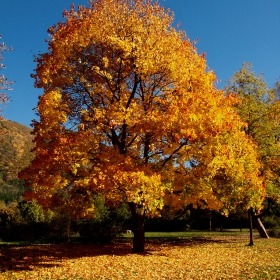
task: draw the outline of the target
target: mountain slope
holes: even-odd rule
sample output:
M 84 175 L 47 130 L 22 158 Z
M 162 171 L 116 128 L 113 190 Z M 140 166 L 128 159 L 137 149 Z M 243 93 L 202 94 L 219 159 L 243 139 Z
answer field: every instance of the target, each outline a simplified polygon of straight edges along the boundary
M 33 136 L 30 134 L 32 130 L 24 125 L 11 121 L 7 120 L 0 120 L 0 200 L 4 201 L 6 204 L 19 199 L 23 191 L 23 185 L 19 182 L 18 177 L 18 173 L 23 169 L 28 166 L 33 158 L 33 154 L 31 150 L 34 144 L 32 143 Z
M 24 125 L 12 121 L 6 120 L 0 120 L 0 184 L 6 182 L 6 183 L 18 178 L 18 172 L 27 167 L 33 158 L 33 155 L 31 151 L 33 144 L 32 142 L 33 136 L 30 134 L 32 130 Z

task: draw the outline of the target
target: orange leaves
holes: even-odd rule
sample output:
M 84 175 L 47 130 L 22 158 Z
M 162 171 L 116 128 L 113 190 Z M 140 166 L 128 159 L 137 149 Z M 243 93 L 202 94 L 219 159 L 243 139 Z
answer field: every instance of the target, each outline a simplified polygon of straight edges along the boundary
M 74 201 L 88 200 L 92 192 L 101 192 L 110 203 L 123 201 L 135 203 L 143 206 L 150 215 L 157 214 L 163 205 L 163 198 L 177 190 L 181 191 L 175 203 L 178 208 L 187 201 L 193 203 L 205 199 L 211 207 L 219 208 L 238 197 L 238 199 L 251 188 L 258 194 L 259 183 L 251 166 L 258 166 L 253 148 L 249 140 L 245 140 L 240 128 L 244 125 L 234 111 L 233 106 L 237 101 L 234 96 L 225 96 L 224 92 L 216 89 L 214 84 L 215 74 L 207 69 L 205 58 L 197 54 L 196 50 L 183 31 L 172 28 L 173 14 L 163 9 L 157 2 L 137 0 L 131 1 L 98 0 L 90 2 L 90 7 L 81 7 L 64 12 L 65 22 L 59 23 L 50 29 L 51 39 L 49 43 L 49 53 L 38 55 L 35 79 L 35 87 L 43 87 L 45 93 L 39 98 L 38 111 L 41 120 L 34 125 L 36 159 L 23 176 L 30 184 L 37 197 L 43 200 L 49 201 L 49 194 L 59 200 L 68 201 L 72 208 Z M 246 199 L 246 204 L 258 203 L 257 194 L 254 200 Z M 225 185 L 216 179 L 221 177 L 225 179 Z M 219 148 L 227 146 L 229 150 Z M 85 210 L 89 206 L 85 202 Z
M 275 239 L 265 240 L 256 240 L 256 246 L 251 247 L 245 246 L 247 240 L 240 238 L 228 237 L 212 238 L 208 236 L 208 238 L 172 240 L 174 241 L 147 242 L 147 254 L 132 254 L 129 243 L 116 243 L 109 245 L 98 246 L 90 245 L 43 245 L 2 247 L 0 254 L 0 279 L 24 279 L 28 280 L 39 279 L 155 279 L 161 280 L 182 279 L 253 279 L 279 278 L 279 257 L 280 259 L 279 240 Z

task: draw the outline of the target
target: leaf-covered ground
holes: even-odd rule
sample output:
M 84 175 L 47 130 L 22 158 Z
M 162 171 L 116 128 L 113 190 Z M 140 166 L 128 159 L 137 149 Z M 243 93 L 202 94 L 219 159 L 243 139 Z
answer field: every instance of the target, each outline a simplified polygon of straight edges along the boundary
M 132 254 L 130 241 L 120 241 L 110 245 L 91 245 L 79 244 L 57 245 L 9 246 L 0 246 L 0 279 L 93 279 L 157 279 L 161 280 L 168 279 L 172 280 L 179 279 L 280 279 L 280 239 L 255 240 L 255 246 L 251 247 L 247 246 L 248 238 L 244 239 L 224 236 L 225 237 L 197 238 L 176 240 L 172 239 L 159 239 L 147 242 L 146 252 L 142 254 Z

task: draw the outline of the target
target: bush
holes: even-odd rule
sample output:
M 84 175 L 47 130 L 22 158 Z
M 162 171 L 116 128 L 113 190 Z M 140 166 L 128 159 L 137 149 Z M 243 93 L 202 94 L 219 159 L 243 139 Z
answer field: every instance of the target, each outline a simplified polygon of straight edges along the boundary
M 0 208 L 0 238 L 5 241 L 16 241 L 46 239 L 54 241 L 69 241 L 71 234 L 80 235 L 84 241 L 95 243 L 109 243 L 117 236 L 124 232 L 127 228 L 126 223 L 130 217 L 130 213 L 128 210 L 126 205 L 123 205 L 119 208 L 112 210 L 105 205 L 105 198 L 101 195 L 95 195 L 93 199 L 96 211 L 94 218 L 88 220 L 84 219 L 71 219 L 71 214 L 61 208 L 52 211 L 50 210 L 44 210 L 42 206 L 37 204 L 35 201 L 29 202 L 14 203 L 7 207 Z
M 80 235 L 84 241 L 94 243 L 102 243 L 102 244 L 111 242 L 114 238 L 122 234 L 127 227 L 127 222 L 131 218 L 130 213 L 126 205 L 124 204 L 119 208 L 113 210 L 106 206 L 104 197 L 101 195 L 97 195 L 94 197 L 95 213 L 95 217 L 91 219 L 87 220 L 80 220 L 78 224 L 78 228 Z
M 31 240 L 44 238 L 48 237 L 51 231 L 50 223 L 52 215 L 50 211 L 44 211 L 42 207 L 34 202 L 29 203 L 23 202 L 19 204 L 13 203 L 8 207 L 0 209 L 0 236 L 2 240 L 10 241 L 14 241 Z
M 279 229 L 275 228 L 272 228 L 274 229 L 269 229 L 268 232 L 269 237 L 280 237 L 280 229 L 278 228 Z
M 272 216 L 264 217 L 262 220 L 262 221 L 264 225 L 267 229 L 273 229 L 277 227 L 280 227 L 280 217 L 274 215 Z
M 14 230 L 15 226 L 23 223 L 24 222 L 20 214 L 20 212 L 18 208 L 17 209 L 17 204 L 13 203 L 8 206 L 10 207 L 4 207 L 0 209 L 0 235 L 1 239 L 5 240 L 11 236 L 11 239 L 14 235 L 15 234 L 19 234 L 17 233 L 19 232 Z

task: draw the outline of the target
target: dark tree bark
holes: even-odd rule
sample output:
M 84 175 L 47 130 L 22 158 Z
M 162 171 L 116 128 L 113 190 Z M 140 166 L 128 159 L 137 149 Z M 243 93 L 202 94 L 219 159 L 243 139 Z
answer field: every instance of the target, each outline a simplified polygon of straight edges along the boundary
M 133 230 L 134 234 L 133 241 L 133 247 L 132 252 L 137 253 L 144 252 L 145 246 L 145 233 L 144 229 L 145 211 L 143 207 L 143 206 L 135 204 L 136 203 L 129 203 L 129 205 L 131 212 L 133 220 Z
M 261 221 L 258 215 L 256 215 L 255 210 L 251 207 L 248 211 L 249 224 L 250 228 L 250 241 L 249 246 L 255 245 L 254 244 L 253 239 L 253 222 L 256 227 L 261 238 L 269 238 L 269 237 L 264 226 Z
M 69 215 L 66 219 L 66 226 L 65 231 L 68 244 L 70 241 L 71 223 L 71 216 Z
M 252 209 L 251 207 L 248 211 L 248 217 L 250 232 L 250 239 L 249 246 L 253 246 L 254 245 L 253 232 L 253 226 L 252 213 Z
M 261 238 L 269 238 L 269 237 L 267 233 L 265 228 L 260 219 L 255 213 L 254 209 L 251 208 L 251 213 L 254 224 L 256 227 L 258 231 Z

